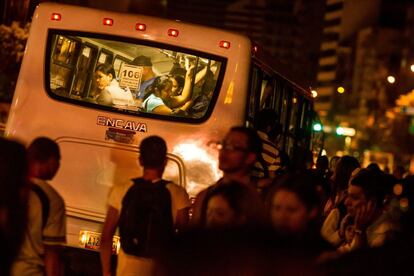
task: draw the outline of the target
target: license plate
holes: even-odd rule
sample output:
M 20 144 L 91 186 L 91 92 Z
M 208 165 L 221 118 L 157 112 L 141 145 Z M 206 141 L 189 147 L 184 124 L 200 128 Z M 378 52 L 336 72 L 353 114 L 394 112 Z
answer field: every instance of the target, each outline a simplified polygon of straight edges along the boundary
M 99 250 L 101 241 L 101 233 L 97 232 L 87 231 L 80 231 L 79 239 L 80 245 L 86 248 L 95 250 Z M 114 254 L 118 254 L 120 246 L 120 240 L 119 236 L 115 236 L 113 237 L 112 248 L 112 253 Z

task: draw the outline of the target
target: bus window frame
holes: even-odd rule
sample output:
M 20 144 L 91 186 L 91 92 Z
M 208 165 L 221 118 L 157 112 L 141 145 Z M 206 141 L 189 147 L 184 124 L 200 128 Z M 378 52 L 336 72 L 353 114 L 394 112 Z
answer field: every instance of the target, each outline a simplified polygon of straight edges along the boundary
M 81 40 L 81 49 L 80 51 L 82 52 L 85 46 L 96 50 L 96 55 L 91 62 L 91 68 L 95 69 L 98 58 L 99 52 L 99 48 L 92 44 L 93 43 L 85 42 L 83 44 Z M 93 74 L 90 73 L 92 72 L 88 72 L 88 74 L 85 85 L 83 89 L 80 94 L 84 96 L 82 97 L 87 97 L 89 96 L 89 92 L 93 78 Z M 72 83 L 71 88 L 69 94 L 69 96 L 72 95 L 73 87 L 74 84 L 75 86 L 75 79 L 74 77 Z M 75 67 L 74 74 L 78 72 L 79 58 L 78 60 Z M 88 92 L 86 96 L 85 94 L 85 89 L 88 88 Z
M 54 59 L 54 54 L 56 50 L 58 41 L 58 34 L 53 40 L 49 42 L 52 44 L 50 48 L 46 48 L 52 50 L 48 53 L 51 53 L 50 57 L 50 61 L 48 65 L 47 63 L 48 69 L 49 74 L 50 72 L 50 64 L 52 61 L 55 66 L 60 66 L 69 70 L 70 70 L 70 74 L 69 76 L 70 84 L 69 81 L 66 85 L 66 87 L 68 91 L 68 97 L 70 97 L 73 85 L 74 85 L 74 75 L 77 68 L 77 64 L 78 62 L 77 60 L 75 64 L 68 64 Z M 68 35 L 61 35 L 64 37 L 80 44 L 80 46 L 78 50 L 78 55 L 82 48 L 82 40 L 79 39 L 75 37 Z M 49 80 L 49 86 L 48 86 L 50 89 L 50 77 Z
M 155 119 L 164 121 L 190 123 L 191 124 L 201 124 L 209 119 L 216 105 L 223 84 L 225 73 L 227 68 L 228 58 L 226 57 L 177 46 L 170 44 L 144 40 L 136 38 L 107 34 L 68 30 L 56 29 L 48 29 L 46 48 L 46 54 L 44 58 L 45 62 L 44 70 L 44 85 L 47 95 L 51 98 L 60 102 L 72 104 L 78 107 L 86 107 L 95 110 L 102 110 L 114 113 L 146 118 Z M 220 68 L 214 92 L 209 105 L 203 117 L 199 118 L 195 118 L 156 114 L 147 112 L 133 111 L 127 109 L 117 108 L 97 104 L 77 99 L 74 99 L 58 95 L 51 91 L 50 84 L 50 78 L 51 52 L 53 45 L 53 37 L 59 35 L 70 37 L 71 36 L 77 36 L 90 38 L 110 40 L 150 47 L 180 52 L 220 62 Z
M 248 85 L 249 89 L 249 93 L 248 103 L 246 106 L 246 117 L 245 121 L 254 126 L 258 125 L 257 124 L 256 119 L 256 114 L 260 106 L 260 94 L 261 84 L 263 76 L 263 70 L 259 65 L 252 62 L 250 67 L 249 78 L 249 83 Z
M 101 48 L 98 53 L 97 58 L 94 69 L 95 71 L 95 67 L 99 64 L 102 64 L 99 61 L 101 54 L 103 53 L 110 57 L 110 61 L 108 64 L 107 59 L 108 59 L 107 57 L 104 64 L 107 64 L 112 65 L 113 63 L 114 57 L 114 53 L 111 51 L 105 48 Z
M 73 70 L 75 70 L 77 65 L 77 61 L 75 64 L 69 64 L 55 60 L 52 54 L 52 59 L 53 63 L 60 66 Z M 67 35 L 69 36 L 61 35 L 63 36 L 67 37 L 66 38 L 74 41 L 80 43 L 81 46 L 83 41 L 75 37 L 71 36 Z M 55 39 L 53 39 L 52 53 L 53 54 L 55 52 L 57 45 L 58 41 L 57 38 Z M 79 50 L 80 52 L 80 49 Z

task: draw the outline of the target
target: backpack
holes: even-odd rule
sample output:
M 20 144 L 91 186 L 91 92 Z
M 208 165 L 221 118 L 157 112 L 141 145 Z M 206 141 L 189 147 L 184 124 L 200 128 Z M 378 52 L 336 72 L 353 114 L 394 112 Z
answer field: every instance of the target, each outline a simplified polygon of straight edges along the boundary
M 166 186 L 170 182 L 163 180 L 154 183 L 145 180 L 141 178 L 133 179 L 134 184 L 126 193 L 122 201 L 122 205 L 119 222 L 119 228 L 121 247 L 125 253 L 141 257 L 152 257 L 157 254 L 161 249 L 171 238 L 174 233 L 170 193 Z
M 41 203 L 42 211 L 42 230 L 45 227 L 49 216 L 50 206 L 50 202 L 48 197 L 45 191 L 37 185 L 36 184 L 32 184 L 31 183 L 30 188 L 38 197 Z

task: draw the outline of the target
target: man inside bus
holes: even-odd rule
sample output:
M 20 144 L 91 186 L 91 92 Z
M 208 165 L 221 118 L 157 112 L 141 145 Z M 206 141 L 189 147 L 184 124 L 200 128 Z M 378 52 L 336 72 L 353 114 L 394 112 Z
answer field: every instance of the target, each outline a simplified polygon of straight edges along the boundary
M 39 275 L 62 275 L 62 266 L 59 254 L 61 247 L 66 241 L 66 228 L 65 205 L 63 199 L 58 193 L 47 181 L 53 179 L 59 168 L 60 164 L 60 153 L 59 146 L 51 139 L 44 137 L 39 137 L 34 140 L 28 148 L 29 175 L 30 179 L 31 191 L 28 202 L 28 219 L 25 239 L 20 252 L 12 269 L 12 276 Z
M 235 126 L 237 127 L 232 127 L 223 140 L 219 153 L 219 168 L 223 173 L 223 177 L 215 184 L 201 191 L 197 196 L 194 203 L 193 215 L 192 222 L 193 226 L 200 226 L 201 220 L 201 211 L 203 201 L 208 191 L 212 189 L 217 185 L 234 181 L 241 183 L 256 190 L 256 184 L 251 175 L 251 171 L 255 163 L 262 153 L 262 143 L 260 138 L 255 130 L 241 126 Z
M 269 178 L 269 180 L 275 178 L 280 167 L 281 162 L 279 154 L 279 149 L 275 143 L 281 127 L 277 120 L 278 117 L 276 112 L 270 109 L 263 109 L 258 112 L 256 124 L 258 130 L 257 132 L 262 141 L 263 149 L 262 154 L 262 158 L 256 162 L 253 171 L 254 175 L 260 178 Z
M 137 106 L 141 106 L 142 103 L 146 95 L 145 94 L 146 89 L 152 84 L 157 76 L 155 72 L 153 71 L 151 58 L 148 57 L 143 55 L 141 55 L 137 57 L 130 63 L 133 65 L 139 66 L 143 68 L 141 82 L 139 89 L 134 92 Z

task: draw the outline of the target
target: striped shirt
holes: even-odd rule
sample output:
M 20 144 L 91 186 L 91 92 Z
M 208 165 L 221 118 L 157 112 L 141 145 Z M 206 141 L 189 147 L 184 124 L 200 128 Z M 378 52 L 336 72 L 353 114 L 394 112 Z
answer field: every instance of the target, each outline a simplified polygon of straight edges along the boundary
M 257 131 L 258 134 L 262 141 L 262 156 L 264 163 L 257 161 L 254 166 L 253 171 L 253 175 L 257 177 L 265 177 L 265 171 L 263 165 L 266 165 L 269 175 L 270 176 L 274 176 L 275 172 L 280 168 L 281 163 L 279 151 L 274 143 L 270 141 L 267 134 L 261 131 Z

